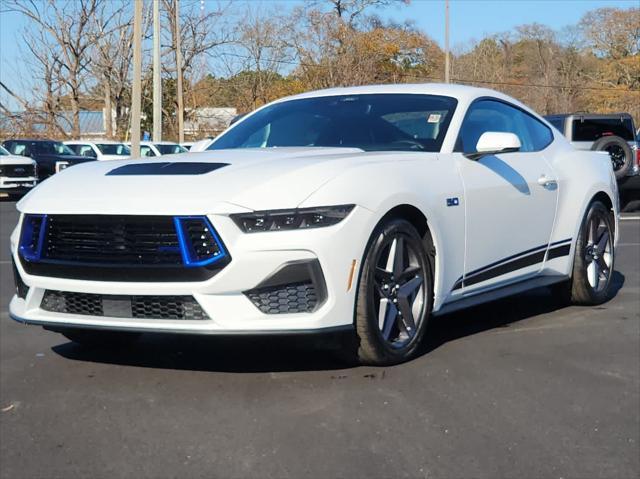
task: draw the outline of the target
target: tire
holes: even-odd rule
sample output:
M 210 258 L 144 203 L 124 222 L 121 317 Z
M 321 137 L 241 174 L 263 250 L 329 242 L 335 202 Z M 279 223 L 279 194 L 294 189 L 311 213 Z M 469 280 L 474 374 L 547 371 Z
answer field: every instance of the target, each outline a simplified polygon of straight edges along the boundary
M 426 329 L 433 302 L 433 264 L 434 250 L 430 236 L 422 238 L 410 222 L 400 219 L 390 219 L 376 228 L 368 243 L 363 260 L 357 292 L 355 313 L 356 349 L 356 358 L 359 363 L 383 366 L 405 362 L 416 354 Z
M 113 331 L 90 330 L 78 329 L 66 329 L 57 331 L 71 341 L 80 345 L 93 349 L 112 349 L 125 347 L 129 346 L 139 339 L 140 333 Z
M 615 256 L 614 245 L 614 225 L 610 210 L 601 201 L 594 201 L 590 205 L 583 219 L 576 243 L 572 273 L 572 277 L 567 283 L 556 286 L 556 292 L 561 299 L 563 295 L 573 304 L 586 305 L 598 305 L 608 300 L 610 295 Z
M 619 180 L 625 177 L 632 166 L 634 158 L 633 155 L 633 151 L 627 142 L 622 138 L 618 136 L 606 136 L 600 138 L 593 144 L 591 149 L 594 151 L 607 151 L 611 157 L 612 165 L 616 179 Z

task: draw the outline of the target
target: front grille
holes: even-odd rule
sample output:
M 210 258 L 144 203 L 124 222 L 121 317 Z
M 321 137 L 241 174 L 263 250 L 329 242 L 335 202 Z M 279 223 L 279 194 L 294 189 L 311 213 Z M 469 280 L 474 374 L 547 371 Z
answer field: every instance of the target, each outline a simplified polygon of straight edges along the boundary
M 45 238 L 42 253 L 42 260 L 54 260 L 79 263 L 121 265 L 182 265 L 182 258 L 173 218 L 162 216 L 99 216 L 77 215 L 47 215 Z
M 12 178 L 18 178 L 35 177 L 35 165 L 3 165 L 2 168 L 2 176 Z
M 125 296 L 92 294 L 46 290 L 41 305 L 41 309 L 56 313 L 127 318 L 170 320 L 205 320 L 209 318 L 200 305 L 192 296 Z
M 266 314 L 286 314 L 295 313 L 312 312 L 318 304 L 318 299 L 315 286 L 312 282 L 303 282 L 284 285 L 266 287 L 245 292 L 245 294 L 259 310 Z

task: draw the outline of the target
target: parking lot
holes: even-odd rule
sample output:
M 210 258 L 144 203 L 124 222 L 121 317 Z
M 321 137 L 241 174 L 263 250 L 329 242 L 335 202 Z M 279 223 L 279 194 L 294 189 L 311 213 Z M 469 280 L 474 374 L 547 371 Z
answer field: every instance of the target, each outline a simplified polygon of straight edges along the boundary
M 544 289 L 433 320 L 423 354 L 409 363 L 389 368 L 345 367 L 330 354 L 331 342 L 322 338 L 229 338 L 148 336 L 132 349 L 118 352 L 89 352 L 42 328 L 23 326 L 10 320 L 6 309 L 13 291 L 8 238 L 17 218 L 14 202 L 0 202 L 0 468 L 2 477 L 283 477 L 560 478 L 636 478 L 640 470 L 640 219 L 630 215 L 621 224 L 621 241 L 617 252 L 616 297 L 597 308 L 560 307 Z

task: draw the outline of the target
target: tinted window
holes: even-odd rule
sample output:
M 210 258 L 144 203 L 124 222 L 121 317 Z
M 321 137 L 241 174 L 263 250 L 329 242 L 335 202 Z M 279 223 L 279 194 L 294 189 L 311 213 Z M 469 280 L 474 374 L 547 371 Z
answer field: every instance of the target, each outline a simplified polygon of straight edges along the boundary
M 9 152 L 1 146 L 0 147 L 0 156 L 5 156 L 9 155 Z
M 453 98 L 429 95 L 401 94 L 363 94 L 320 97 L 287 101 L 271 105 L 253 114 L 215 140 L 208 149 L 288 147 L 353 147 L 371 151 L 380 150 L 439 151 L 457 102 Z
M 550 144 L 553 138 L 552 134 L 549 128 L 541 122 L 523 111 L 500 101 L 488 100 L 481 100 L 472 104 L 463 123 L 458 140 L 456 151 L 462 151 L 466 153 L 476 152 L 476 145 L 481 135 L 486 132 L 503 132 L 516 134 L 521 142 L 521 152 L 527 152 L 540 151 Z
M 603 136 L 618 136 L 627 141 L 634 141 L 634 132 L 631 118 L 591 119 L 585 119 L 575 118 L 573 125 L 573 132 L 572 141 L 583 141 L 592 142 L 597 140 Z
M 157 148 L 161 155 L 165 155 L 183 153 L 188 152 L 185 148 L 177 144 L 155 144 L 156 149 Z
M 127 156 L 131 154 L 130 148 L 123 144 L 96 144 L 97 148 L 101 151 L 102 154 L 109 155 Z

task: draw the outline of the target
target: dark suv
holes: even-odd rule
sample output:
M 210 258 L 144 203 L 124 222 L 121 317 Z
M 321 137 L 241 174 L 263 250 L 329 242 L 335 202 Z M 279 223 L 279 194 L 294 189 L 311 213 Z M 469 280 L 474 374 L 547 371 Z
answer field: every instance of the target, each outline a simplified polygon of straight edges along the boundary
M 68 147 L 60 142 L 49 140 L 23 139 L 12 139 L 4 142 L 3 145 L 11 154 L 29 157 L 36 161 L 38 168 L 39 178 L 42 180 L 60 171 L 65 168 L 73 165 L 90 161 L 95 161 L 95 158 L 86 157 L 77 155 Z

